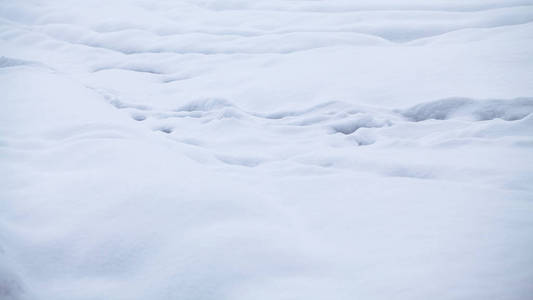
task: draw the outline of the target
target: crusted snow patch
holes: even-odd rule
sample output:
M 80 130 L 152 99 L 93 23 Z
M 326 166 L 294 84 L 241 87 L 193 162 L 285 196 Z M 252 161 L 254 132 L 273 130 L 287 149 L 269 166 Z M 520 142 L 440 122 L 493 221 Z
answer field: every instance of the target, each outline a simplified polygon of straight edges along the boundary
M 385 120 L 378 120 L 368 115 L 364 115 L 360 116 L 356 116 L 351 118 L 334 123 L 330 126 L 334 133 L 341 133 L 347 135 L 351 134 L 361 128 L 373 128 L 386 126 L 389 122 Z
M 508 121 L 522 119 L 533 112 L 533 98 L 519 98 L 508 100 L 477 100 L 466 98 L 449 98 L 431 102 L 423 103 L 414 106 L 402 112 L 403 115 L 409 119 L 416 122 L 432 119 L 443 120 L 454 118 L 464 118 L 478 121 L 489 120 L 499 118 Z
M 187 112 L 209 111 L 234 106 L 230 102 L 224 99 L 208 98 L 210 99 L 203 99 L 192 101 L 180 107 L 175 111 L 182 112 L 182 111 Z
M 37 63 L 25 60 L 16 59 L 3 56 L 1 56 L 0 59 L 0 68 L 5 68 L 9 67 L 25 65 L 30 65 L 35 64 Z

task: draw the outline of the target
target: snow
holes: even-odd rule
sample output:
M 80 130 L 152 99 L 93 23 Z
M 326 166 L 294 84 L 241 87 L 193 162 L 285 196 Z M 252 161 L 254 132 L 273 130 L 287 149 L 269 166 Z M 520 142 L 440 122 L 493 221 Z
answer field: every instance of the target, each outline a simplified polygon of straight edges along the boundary
M 2 0 L 0 8 L 0 299 L 234 299 L 529 299 L 533 293 L 533 0 L 374 1 L 128 0 L 105 1 L 99 0 Z

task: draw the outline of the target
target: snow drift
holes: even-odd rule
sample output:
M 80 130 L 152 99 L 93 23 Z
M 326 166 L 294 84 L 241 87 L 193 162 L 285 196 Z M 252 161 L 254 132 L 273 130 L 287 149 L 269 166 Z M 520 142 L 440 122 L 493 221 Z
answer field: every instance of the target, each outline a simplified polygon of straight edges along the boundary
M 250 1 L 246 0 L 172 1 L 87 1 L 3 0 L 0 4 L 0 299 L 444 299 L 526 299 L 533 294 L 533 54 L 533 2 L 524 0 L 458 1 Z

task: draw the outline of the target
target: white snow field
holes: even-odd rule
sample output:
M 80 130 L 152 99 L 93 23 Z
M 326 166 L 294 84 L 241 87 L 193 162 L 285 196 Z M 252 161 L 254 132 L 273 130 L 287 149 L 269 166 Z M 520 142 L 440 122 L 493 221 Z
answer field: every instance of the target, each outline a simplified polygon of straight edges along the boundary
M 0 300 L 101 300 L 130 299 L 229 300 L 445 300 L 533 300 L 533 0 L 327 0 L 82 0 L 0 0 Z

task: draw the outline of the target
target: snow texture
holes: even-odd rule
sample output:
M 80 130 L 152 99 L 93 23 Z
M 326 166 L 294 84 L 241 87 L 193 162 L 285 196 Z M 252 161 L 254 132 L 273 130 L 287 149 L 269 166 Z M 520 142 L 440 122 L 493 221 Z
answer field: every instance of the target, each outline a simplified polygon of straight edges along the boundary
M 0 296 L 1 300 L 68 299 L 193 299 L 197 300 L 352 299 L 486 299 L 525 300 L 533 296 L 533 0 L 361 0 L 268 0 L 82 0 L 0 0 Z

